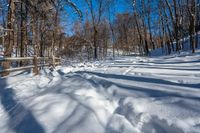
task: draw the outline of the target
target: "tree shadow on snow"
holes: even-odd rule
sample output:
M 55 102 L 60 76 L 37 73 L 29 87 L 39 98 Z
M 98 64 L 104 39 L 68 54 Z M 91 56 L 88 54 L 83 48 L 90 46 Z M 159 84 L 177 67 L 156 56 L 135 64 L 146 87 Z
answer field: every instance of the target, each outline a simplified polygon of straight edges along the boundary
M 154 79 L 141 77 L 134 77 L 122 75 L 108 74 L 93 72 L 76 72 L 77 74 L 81 74 L 79 75 L 84 78 L 84 76 L 81 76 L 82 75 L 85 73 L 88 74 L 92 74 L 100 77 L 104 77 L 100 79 L 99 79 L 95 77 L 89 78 L 91 79 L 85 79 L 89 82 L 95 87 L 102 86 L 105 88 L 109 88 L 110 86 L 114 85 L 117 87 L 122 88 L 126 90 L 129 90 L 134 91 L 139 93 L 143 93 L 151 97 L 166 97 L 171 96 L 175 97 L 184 98 L 195 100 L 200 100 L 200 97 L 195 97 L 187 96 L 180 94 L 175 91 L 175 92 L 166 91 L 162 90 L 158 90 L 154 88 L 146 88 L 135 86 L 118 83 L 110 81 L 103 79 L 103 78 L 108 78 L 121 79 L 137 81 L 153 83 L 157 83 L 169 85 L 173 85 L 185 87 L 192 87 L 196 88 L 199 86 L 197 85 L 187 85 L 183 84 L 173 83 L 166 81 L 158 79 Z
M 4 109 L 7 113 L 9 117 L 9 121 L 8 123 L 10 128 L 17 133 L 45 133 L 44 129 L 42 127 L 37 121 L 31 111 L 25 107 L 19 102 L 15 99 L 15 95 L 13 89 L 11 88 L 6 88 L 6 79 L 0 79 L 0 93 L 1 103 Z
M 187 61 L 181 61 L 183 60 L 175 61 L 168 61 L 162 62 L 164 61 L 158 62 L 149 62 L 147 63 L 161 64 L 184 64 L 195 63 L 199 63 L 200 61 L 198 58 L 197 60 Z
M 89 125 L 85 125 L 86 120 L 87 121 L 89 122 L 91 118 L 91 117 L 96 119 L 98 121 L 94 121 L 93 125 L 99 124 L 103 129 L 104 127 L 104 126 L 99 117 L 93 109 L 86 105 L 82 103 L 80 99 L 76 97 L 76 95 L 68 93 L 63 93 L 66 95 L 72 100 L 78 103 L 76 105 L 74 108 L 68 116 L 57 126 L 53 132 L 54 133 L 77 132 L 86 132 L 88 131 L 90 133 L 91 132 L 95 132 L 96 129 L 94 128 L 86 127 Z M 76 127 L 80 127 L 80 129 L 78 128 Z M 81 128 L 84 127 L 84 129 Z M 86 131 L 83 130 L 88 130 Z
M 161 79 L 143 77 L 131 76 L 121 75 L 113 74 L 109 74 L 94 72 L 88 72 L 80 71 L 75 73 L 80 74 L 85 74 L 83 73 L 91 74 L 101 77 L 105 78 L 109 78 L 118 79 L 125 80 L 136 81 L 150 83 L 161 84 L 166 85 L 170 85 L 182 87 L 191 87 L 197 89 L 199 89 L 200 88 L 200 84 L 192 84 L 176 83 L 172 82 Z

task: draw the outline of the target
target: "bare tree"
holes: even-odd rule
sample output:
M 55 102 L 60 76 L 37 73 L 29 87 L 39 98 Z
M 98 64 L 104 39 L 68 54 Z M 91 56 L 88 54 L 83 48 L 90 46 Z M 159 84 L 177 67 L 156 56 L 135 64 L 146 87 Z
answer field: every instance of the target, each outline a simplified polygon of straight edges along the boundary
M 197 4 L 196 0 L 187 0 L 187 7 L 189 15 L 189 31 L 190 39 L 190 43 L 192 50 L 193 53 L 195 53 L 195 48 L 196 44 L 195 40 L 196 42 L 195 37 L 195 30 L 196 22 L 197 8 Z

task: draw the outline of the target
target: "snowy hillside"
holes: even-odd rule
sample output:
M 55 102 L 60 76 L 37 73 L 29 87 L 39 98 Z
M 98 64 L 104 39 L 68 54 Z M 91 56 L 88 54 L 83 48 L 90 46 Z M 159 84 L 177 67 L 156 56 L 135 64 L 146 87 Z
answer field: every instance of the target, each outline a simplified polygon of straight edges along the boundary
M 167 45 L 166 45 L 162 48 L 158 48 L 152 51 L 151 50 L 150 56 L 156 57 L 157 56 L 169 55 Z M 180 41 L 182 49 L 181 51 L 183 52 L 184 50 L 184 52 L 191 51 L 190 41 L 190 37 L 187 37 L 180 40 Z M 200 49 L 200 40 L 199 42 L 200 38 L 200 32 L 198 32 L 195 36 L 195 37 L 198 41 L 197 45 L 197 49 Z M 176 51 L 172 51 L 171 54 L 176 54 Z M 174 41 L 174 48 L 176 48 L 176 45 Z M 197 38 L 198 36 L 198 40 Z
M 52 72 L 48 70 L 42 70 L 40 76 L 34 76 L 30 73 L 26 72 L 22 72 L 14 73 L 8 77 L 0 79 L 0 95 L 1 99 L 0 110 L 0 133 L 78 133 L 183 133 L 200 133 L 200 55 L 197 51 L 197 54 L 191 55 L 184 53 L 179 56 L 173 55 L 156 58 L 138 57 L 121 57 L 114 60 L 108 60 L 105 62 L 98 62 L 81 64 L 65 67 L 58 67 L 56 71 Z

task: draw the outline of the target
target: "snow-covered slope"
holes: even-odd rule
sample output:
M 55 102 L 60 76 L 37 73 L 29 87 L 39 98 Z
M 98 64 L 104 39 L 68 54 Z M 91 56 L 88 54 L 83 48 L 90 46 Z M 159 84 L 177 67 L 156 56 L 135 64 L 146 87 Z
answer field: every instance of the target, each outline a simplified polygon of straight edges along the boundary
M 138 57 L 121 57 L 114 60 L 108 60 L 104 62 L 98 62 L 81 64 L 65 67 L 58 67 L 56 71 L 52 72 L 48 70 L 42 70 L 40 76 L 35 76 L 25 72 L 15 73 L 8 77 L 0 79 L 0 95 L 1 99 L 0 110 L 0 132 L 3 133 L 81 133 L 170 133 L 200 133 L 200 53 L 192 55 L 184 53 L 178 56 L 174 55 L 156 58 Z
M 153 49 L 150 53 L 150 56 L 154 56 L 153 57 L 167 55 L 170 53 L 168 53 L 168 49 L 166 45 L 162 48 L 158 48 L 154 50 Z M 193 51 L 191 50 L 190 41 L 190 37 L 186 37 L 182 39 L 181 38 L 180 43 L 182 48 L 181 52 L 185 51 L 185 52 L 189 51 Z M 197 46 L 197 49 L 200 49 L 200 32 L 198 32 L 195 37 L 196 41 L 198 40 Z M 176 51 L 171 51 L 171 54 L 175 54 L 178 52 Z M 176 49 L 176 44 L 174 41 L 174 49 Z M 198 39 L 197 38 L 198 36 Z

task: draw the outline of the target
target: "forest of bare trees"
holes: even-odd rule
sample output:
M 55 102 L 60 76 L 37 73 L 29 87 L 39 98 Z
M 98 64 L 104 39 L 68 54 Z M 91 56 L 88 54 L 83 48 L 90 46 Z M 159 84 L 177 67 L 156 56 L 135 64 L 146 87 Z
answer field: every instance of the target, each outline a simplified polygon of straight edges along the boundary
M 120 12 L 115 8 L 118 8 L 115 0 L 78 0 L 80 1 L 61 0 L 0 0 L 0 25 L 1 32 L 0 36 L 1 54 L 6 57 L 25 57 L 35 55 L 42 57 L 56 55 L 90 60 L 93 59 L 104 59 L 109 53 L 113 56 L 120 54 L 127 55 L 129 54 L 150 55 L 151 51 L 157 48 L 163 48 L 169 54 L 173 52 L 180 52 L 183 48 L 184 39 L 189 37 L 190 47 L 193 54 L 198 46 L 198 39 L 197 34 L 200 29 L 200 0 L 125 0 L 120 4 L 124 4 L 125 10 Z M 63 24 L 62 16 L 68 17 L 69 14 L 73 14 L 77 19 L 74 20 L 68 19 L 64 21 L 72 21 L 70 31 L 66 30 Z M 69 12 L 68 8 L 72 9 L 74 11 Z

